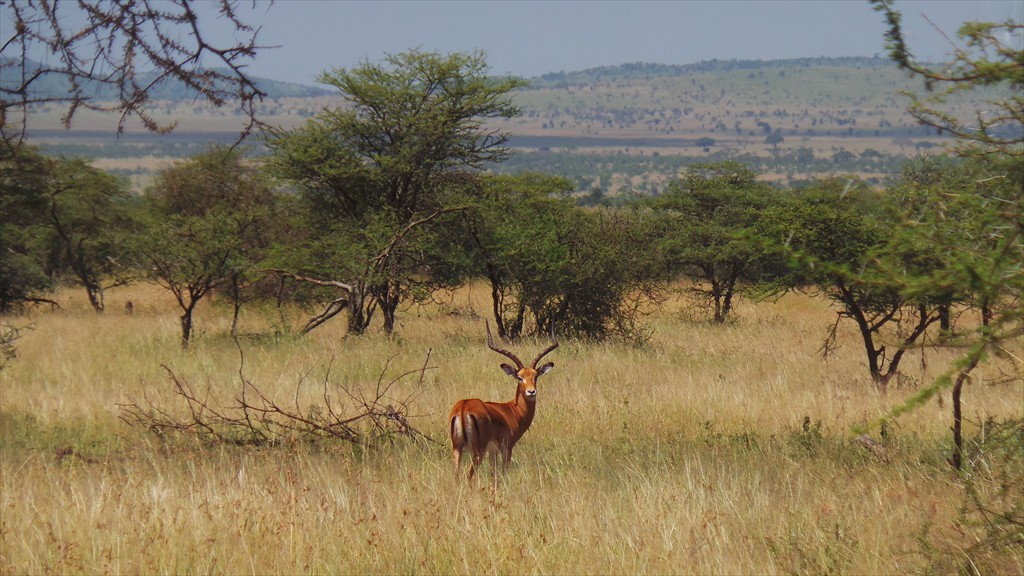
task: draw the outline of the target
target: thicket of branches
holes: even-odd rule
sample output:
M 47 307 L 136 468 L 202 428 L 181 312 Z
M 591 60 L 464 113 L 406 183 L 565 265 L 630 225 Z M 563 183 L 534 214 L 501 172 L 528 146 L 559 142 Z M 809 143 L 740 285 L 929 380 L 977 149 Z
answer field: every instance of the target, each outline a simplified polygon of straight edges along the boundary
M 235 395 L 224 399 L 221 386 L 199 389 L 168 367 L 163 365 L 179 403 L 176 408 L 132 398 L 120 404 L 121 419 L 130 426 L 150 432 L 160 438 L 184 436 L 208 443 L 266 446 L 328 438 L 363 445 L 400 437 L 422 440 L 430 440 L 410 424 L 410 409 L 417 393 L 404 398 L 394 398 L 391 390 L 398 381 L 417 376 L 417 390 L 421 390 L 425 373 L 435 367 L 429 366 L 430 351 L 420 368 L 389 377 L 390 362 L 384 366 L 374 385 L 340 385 L 333 382 L 329 365 L 320 382 L 305 384 L 305 375 L 296 383 L 293 398 L 274 397 L 244 374 L 244 355 L 241 359 Z
M 148 131 L 163 132 L 173 129 L 173 124 L 160 124 L 149 107 L 154 92 L 167 82 L 182 84 L 215 107 L 236 103 L 250 120 L 242 134 L 247 134 L 258 124 L 254 107 L 265 95 L 246 72 L 246 66 L 264 46 L 257 44 L 258 30 L 247 24 L 236 0 L 217 0 L 202 8 L 216 8 L 216 18 L 231 27 L 231 33 L 210 33 L 210 16 L 197 13 L 197 4 L 188 0 L 136 0 L 128 2 L 109 0 L 18 0 L 0 4 L 6 22 L 0 54 L 0 126 L 4 139 L 22 139 L 32 107 L 46 103 L 64 106 L 63 124 L 69 128 L 78 110 L 94 110 L 118 115 L 118 133 L 124 130 L 130 118 L 137 118 Z

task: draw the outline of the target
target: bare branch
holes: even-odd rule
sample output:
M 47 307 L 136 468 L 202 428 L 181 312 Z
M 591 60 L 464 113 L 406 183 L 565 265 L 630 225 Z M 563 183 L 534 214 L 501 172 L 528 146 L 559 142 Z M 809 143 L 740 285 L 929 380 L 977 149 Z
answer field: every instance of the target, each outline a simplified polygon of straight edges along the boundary
M 129 3 L 115 0 L 24 0 L 0 4 L 14 26 L 0 48 L 0 70 L 6 80 L 0 84 L 0 130 L 5 138 L 23 139 L 31 107 L 50 102 L 67 106 L 62 121 L 68 129 L 79 109 L 119 114 L 117 133 L 122 133 L 131 118 L 137 118 L 148 131 L 165 132 L 174 129 L 174 123 L 162 124 L 153 117 L 151 101 L 153 90 L 166 82 L 177 81 L 217 108 L 235 102 L 248 119 L 239 140 L 261 125 L 255 113 L 255 104 L 266 96 L 244 69 L 259 51 L 270 47 L 257 44 L 258 30 L 244 23 L 239 16 L 235 0 L 216 0 L 220 16 L 231 24 L 234 33 L 217 37 L 234 38 L 224 44 L 212 41 L 199 27 L 200 17 L 189 0 L 137 0 Z M 54 79 L 64 83 L 68 89 L 57 94 L 52 85 Z
M 420 368 L 402 373 L 385 382 L 390 362 L 382 369 L 371 396 L 364 396 L 361 389 L 351 390 L 339 387 L 348 398 L 348 402 L 338 403 L 330 398 L 330 364 L 323 380 L 322 403 L 303 407 L 300 398 L 300 388 L 308 373 L 298 378 L 291 408 L 284 407 L 244 375 L 244 354 L 239 346 L 240 359 L 239 374 L 241 385 L 240 395 L 224 405 L 218 403 L 209 388 L 204 396 L 197 394 L 190 384 L 164 365 L 177 397 L 184 401 L 186 414 L 174 413 L 149 401 L 141 403 L 132 398 L 119 406 L 121 410 L 120 418 L 130 426 L 143 428 L 162 438 L 172 433 L 191 434 L 206 442 L 246 445 L 268 445 L 324 438 L 331 438 L 359 444 L 366 444 L 398 436 L 435 442 L 410 424 L 409 408 L 418 391 L 402 401 L 389 395 L 394 384 L 418 373 L 420 386 L 427 370 L 435 368 L 429 365 L 430 350 Z
M 371 261 L 376 269 L 380 269 L 387 261 L 395 247 L 403 240 L 406 235 L 415 229 L 434 220 L 443 214 L 468 210 L 469 207 L 465 206 L 455 207 L 440 209 L 425 217 L 409 222 L 403 229 L 396 233 L 386 247 L 375 257 Z

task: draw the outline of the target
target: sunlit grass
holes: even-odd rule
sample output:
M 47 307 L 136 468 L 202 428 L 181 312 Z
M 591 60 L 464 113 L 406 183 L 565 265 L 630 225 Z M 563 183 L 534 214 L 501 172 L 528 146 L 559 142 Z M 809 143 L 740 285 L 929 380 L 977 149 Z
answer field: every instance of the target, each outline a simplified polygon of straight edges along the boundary
M 19 356 L 0 373 L 0 472 L 0 572 L 7 573 L 629 573 L 901 573 L 923 568 L 922 534 L 936 543 L 959 543 L 955 514 L 963 499 L 944 460 L 950 451 L 948 398 L 930 403 L 892 423 L 887 433 L 888 459 L 883 461 L 853 441 L 852 426 L 869 422 L 944 368 L 953 351 L 930 351 L 907 362 L 905 382 L 883 397 L 872 389 L 855 333 L 843 331 L 837 356 L 822 361 L 817 348 L 834 317 L 823 300 L 791 295 L 777 303 L 743 304 L 731 324 L 717 326 L 688 319 L 673 301 L 652 321 L 653 339 L 646 348 L 565 340 L 550 356 L 557 368 L 540 380 L 537 419 L 516 449 L 511 467 L 492 494 L 487 471 L 475 488 L 454 477 L 445 435 L 446 411 L 458 397 L 510 400 L 515 384 L 496 366 L 502 359 L 485 348 L 483 334 L 484 289 L 462 292 L 444 304 L 401 311 L 397 337 L 346 338 L 340 319 L 300 337 L 301 311 L 288 311 L 283 322 L 272 307 L 243 309 L 239 346 L 228 336 L 230 313 L 216 304 L 197 311 L 198 340 L 185 352 L 178 346 L 177 310 L 164 291 L 148 285 L 109 293 L 107 314 L 96 316 L 76 291 L 61 292 L 62 309 L 2 319 L 27 328 L 18 342 Z M 396 381 L 388 394 L 397 401 L 410 400 L 411 423 L 433 440 L 363 447 L 328 441 L 267 447 L 205 446 L 186 438 L 161 439 L 120 421 L 118 404 L 134 397 L 180 412 L 164 366 L 220 402 L 237 396 L 242 376 L 281 402 L 313 405 L 326 386 L 370 390 L 426 363 L 430 369 Z M 964 394 L 965 410 L 973 421 L 1020 415 L 1021 383 L 994 385 L 999 365 L 982 368 Z M 528 340 L 510 346 L 530 357 L 546 344 Z M 130 297 L 135 314 L 122 312 Z

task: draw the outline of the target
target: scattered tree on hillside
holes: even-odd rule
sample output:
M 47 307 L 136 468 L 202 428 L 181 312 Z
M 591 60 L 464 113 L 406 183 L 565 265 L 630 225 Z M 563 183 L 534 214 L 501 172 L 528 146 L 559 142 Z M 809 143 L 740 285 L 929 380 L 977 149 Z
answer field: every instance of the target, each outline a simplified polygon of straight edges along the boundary
M 694 145 L 707 151 L 716 144 L 716 140 L 714 138 L 706 137 L 702 137 L 697 139 L 694 143 Z

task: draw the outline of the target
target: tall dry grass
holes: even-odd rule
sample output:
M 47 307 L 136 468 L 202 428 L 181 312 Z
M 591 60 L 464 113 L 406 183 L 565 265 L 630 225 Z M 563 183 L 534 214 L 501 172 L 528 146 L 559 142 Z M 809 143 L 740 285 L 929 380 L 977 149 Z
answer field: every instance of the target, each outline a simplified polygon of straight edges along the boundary
M 778 302 L 740 305 L 735 322 L 720 327 L 689 319 L 673 304 L 652 320 L 653 338 L 646 348 L 565 341 L 551 356 L 557 368 L 539 381 L 538 415 L 493 494 L 487 477 L 475 488 L 454 477 L 445 435 L 446 411 L 458 397 L 509 400 L 515 387 L 484 343 L 479 312 L 487 309 L 482 288 L 465 290 L 442 304 L 402 311 L 397 337 L 345 338 L 338 320 L 302 338 L 291 332 L 302 312 L 249 308 L 242 315 L 241 355 L 229 336 L 229 311 L 207 304 L 196 313 L 199 338 L 188 352 L 178 348 L 177 311 L 166 293 L 153 286 L 135 286 L 108 294 L 108 313 L 98 317 L 75 291 L 61 292 L 62 309 L 2 319 L 23 328 L 18 357 L 0 373 L 0 471 L 0 573 L 524 573 L 653 574 L 900 573 L 934 567 L 929 550 L 965 548 L 975 535 L 957 519 L 964 497 L 944 460 L 950 450 L 948 397 L 909 413 L 890 426 L 884 461 L 852 440 L 851 427 L 870 421 L 946 367 L 952 351 L 927 351 L 907 362 L 904 381 L 884 398 L 872 390 L 855 333 L 843 330 L 838 355 L 824 362 L 816 351 L 833 314 L 823 301 L 795 295 Z M 389 393 L 397 400 L 411 399 L 412 424 L 437 442 L 404 440 L 368 447 L 326 441 L 270 447 L 202 446 L 183 438 L 163 440 L 120 422 L 118 404 L 131 397 L 181 411 L 162 364 L 219 402 L 236 396 L 243 375 L 275 399 L 312 405 L 324 385 L 372 389 L 388 365 L 385 379 L 422 366 L 430 350 L 430 366 L 421 385 L 415 377 L 398 380 Z M 1022 383 L 996 384 L 998 361 L 981 369 L 963 396 L 967 414 L 974 420 L 1021 415 Z M 995 569 L 1020 573 L 1019 554 L 992 559 Z M 512 346 L 529 357 L 545 343 L 525 342 Z M 120 312 L 127 298 L 135 303 L 133 316 Z

